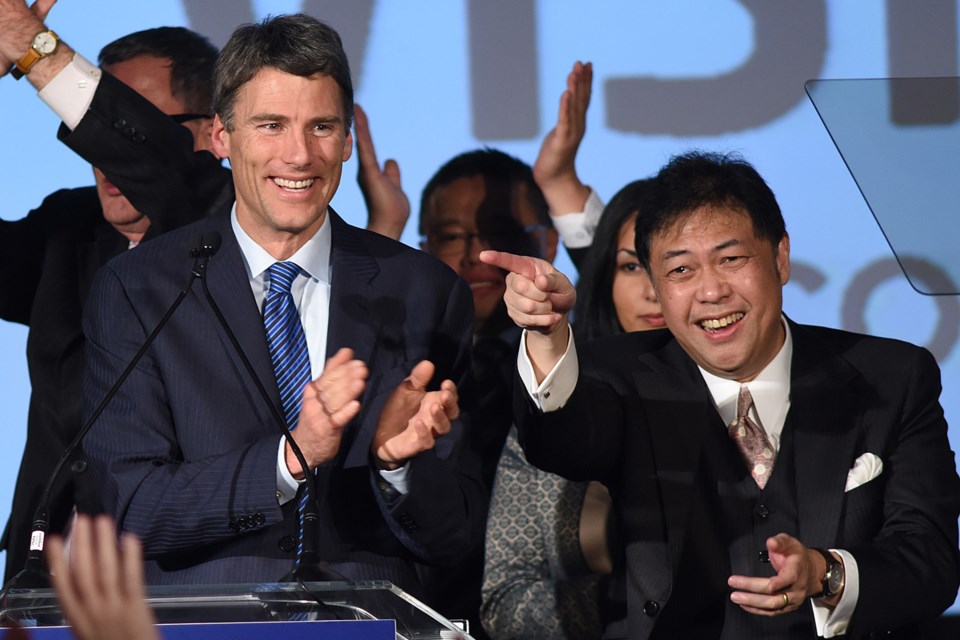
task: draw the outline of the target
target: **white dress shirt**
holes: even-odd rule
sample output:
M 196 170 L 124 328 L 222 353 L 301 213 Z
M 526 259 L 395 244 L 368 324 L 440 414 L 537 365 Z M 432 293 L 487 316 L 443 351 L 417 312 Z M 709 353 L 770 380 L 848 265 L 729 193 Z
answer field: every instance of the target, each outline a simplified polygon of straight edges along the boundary
M 793 350 L 792 336 L 788 324 L 783 320 L 786 338 L 778 354 L 755 378 L 746 384 L 754 400 L 752 416 L 764 428 L 773 447 L 778 450 L 782 432 L 790 405 L 790 372 Z M 526 348 L 526 330 L 522 336 L 518 357 L 518 369 L 521 380 L 535 404 L 545 413 L 557 410 L 564 406 L 572 394 L 579 376 L 579 364 L 571 329 L 566 352 L 538 386 Z M 828 638 L 845 633 L 855 608 L 859 594 L 859 575 L 856 561 L 850 553 L 842 550 L 834 550 L 842 557 L 845 571 L 845 587 L 839 603 L 832 610 L 816 600 L 811 600 L 818 635 Z M 698 367 L 706 383 L 712 400 L 726 426 L 736 417 L 736 408 L 741 382 L 717 377 Z

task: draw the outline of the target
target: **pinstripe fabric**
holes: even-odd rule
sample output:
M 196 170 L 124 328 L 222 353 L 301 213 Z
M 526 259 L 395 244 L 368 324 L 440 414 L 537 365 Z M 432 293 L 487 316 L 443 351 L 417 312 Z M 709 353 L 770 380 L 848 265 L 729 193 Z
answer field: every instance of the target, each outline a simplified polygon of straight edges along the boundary
M 263 317 L 267 341 L 281 400 L 281 404 L 287 427 L 291 430 L 296 428 L 299 418 L 303 388 L 310 381 L 311 371 L 306 339 L 296 306 L 291 293 L 291 286 L 300 273 L 300 268 L 292 262 L 276 262 L 268 269 L 269 289 L 264 301 Z M 297 552 L 298 564 L 302 554 L 303 519 L 308 493 L 301 489 L 298 509 L 300 522 Z

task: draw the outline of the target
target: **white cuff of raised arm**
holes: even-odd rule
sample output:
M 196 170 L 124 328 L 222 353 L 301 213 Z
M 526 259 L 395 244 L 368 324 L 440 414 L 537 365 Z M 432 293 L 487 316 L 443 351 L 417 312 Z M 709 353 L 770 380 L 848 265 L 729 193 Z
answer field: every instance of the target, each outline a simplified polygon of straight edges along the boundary
M 577 212 L 556 216 L 551 215 L 551 219 L 564 245 L 568 248 L 573 249 L 589 247 L 592 242 L 598 222 L 604 208 L 604 203 L 600 200 L 595 191 L 591 188 L 582 212 Z
M 74 130 L 89 108 L 102 74 L 101 70 L 76 52 L 73 58 L 37 95 L 47 104 L 69 129 Z

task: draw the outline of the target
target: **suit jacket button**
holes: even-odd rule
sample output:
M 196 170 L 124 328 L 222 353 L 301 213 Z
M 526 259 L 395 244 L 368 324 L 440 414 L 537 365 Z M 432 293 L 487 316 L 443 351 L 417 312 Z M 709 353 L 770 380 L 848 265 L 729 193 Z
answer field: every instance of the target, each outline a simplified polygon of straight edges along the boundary
M 660 605 L 656 602 L 651 600 L 647 600 L 644 604 L 642 609 L 643 613 L 650 617 L 654 617 L 658 615 L 660 609 Z
M 113 123 L 114 128 L 121 131 L 127 126 L 127 122 L 123 119 L 119 119 Z
M 769 516 L 770 512 L 769 508 L 765 504 L 761 504 L 757 505 L 756 509 L 756 513 L 761 519 L 765 519 Z
M 282 536 L 279 541 L 279 548 L 285 552 L 289 552 L 293 550 L 296 546 L 296 542 L 292 536 Z

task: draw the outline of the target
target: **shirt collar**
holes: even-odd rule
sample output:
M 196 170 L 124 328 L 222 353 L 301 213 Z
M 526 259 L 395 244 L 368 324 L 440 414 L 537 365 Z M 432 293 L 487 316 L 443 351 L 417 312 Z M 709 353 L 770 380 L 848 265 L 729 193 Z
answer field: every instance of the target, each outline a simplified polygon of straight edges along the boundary
M 295 263 L 314 280 L 330 284 L 330 260 L 332 241 L 332 232 L 330 220 L 330 211 L 328 207 L 321 226 L 315 234 L 292 256 L 285 261 Z M 238 223 L 236 212 L 236 203 L 234 203 L 231 213 L 231 225 L 238 242 L 250 280 L 263 281 L 265 271 L 278 261 L 247 234 Z
M 753 398 L 757 416 L 766 429 L 779 435 L 789 408 L 790 386 L 790 373 L 793 349 L 791 331 L 785 318 L 780 318 L 785 330 L 785 342 L 775 357 L 754 379 L 746 384 Z M 741 383 L 716 376 L 697 365 L 707 385 L 715 405 L 725 424 L 729 424 L 736 416 L 737 400 Z

